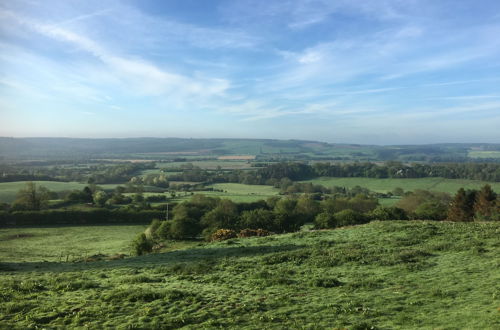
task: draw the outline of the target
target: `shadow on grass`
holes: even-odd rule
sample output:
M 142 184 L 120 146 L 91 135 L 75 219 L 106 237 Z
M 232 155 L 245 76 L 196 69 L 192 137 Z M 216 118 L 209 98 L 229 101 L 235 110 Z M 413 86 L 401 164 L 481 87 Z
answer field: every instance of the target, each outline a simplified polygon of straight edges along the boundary
M 251 246 L 221 247 L 193 248 L 185 250 L 179 250 L 163 253 L 150 254 L 138 257 L 133 257 L 117 260 L 100 261 L 90 262 L 26 262 L 18 263 L 0 262 L 0 273 L 17 272 L 69 272 L 85 270 L 93 270 L 123 268 L 140 268 L 158 266 L 168 266 L 180 263 L 196 262 L 208 260 L 214 261 L 219 259 L 233 257 L 248 257 L 272 253 L 296 250 L 305 247 L 301 245 L 287 244 L 289 245 L 272 246 L 268 245 L 256 246 Z

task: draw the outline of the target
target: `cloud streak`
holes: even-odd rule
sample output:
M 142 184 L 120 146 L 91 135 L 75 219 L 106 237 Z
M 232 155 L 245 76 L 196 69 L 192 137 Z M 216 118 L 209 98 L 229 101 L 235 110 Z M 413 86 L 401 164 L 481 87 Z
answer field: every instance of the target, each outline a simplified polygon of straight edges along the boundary
M 114 0 L 103 3 L 90 0 L 84 3 L 50 2 L 44 6 L 24 2 L 0 5 L 0 93 L 9 103 L 38 116 L 36 110 L 63 113 L 95 113 L 94 120 L 119 120 L 126 127 L 134 127 L 145 114 L 158 133 L 163 132 L 161 123 L 193 130 L 210 126 L 219 132 L 231 125 L 256 128 L 268 125 L 268 131 L 290 132 L 282 123 L 298 125 L 308 122 L 303 132 L 334 132 L 361 129 L 368 132 L 384 127 L 384 131 L 398 131 L 397 127 L 391 128 L 387 118 L 399 122 L 416 119 L 423 126 L 426 119 L 453 122 L 460 116 L 472 118 L 479 126 L 478 116 L 493 118 L 500 89 L 496 88 L 500 66 L 500 24 L 489 15 L 499 7 L 494 4 L 486 11 L 466 0 L 462 6 L 454 6 L 452 2 L 381 0 L 373 1 L 349 0 L 253 1 L 219 1 L 217 9 L 213 3 L 201 3 L 194 8 L 179 2 L 149 3 Z M 67 122 L 70 127 L 72 118 L 68 114 Z

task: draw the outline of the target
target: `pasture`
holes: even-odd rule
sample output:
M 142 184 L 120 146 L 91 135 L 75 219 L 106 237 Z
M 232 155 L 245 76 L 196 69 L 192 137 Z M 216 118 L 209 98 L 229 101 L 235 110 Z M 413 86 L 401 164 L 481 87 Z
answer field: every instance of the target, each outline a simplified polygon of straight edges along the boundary
M 160 169 L 165 168 L 179 168 L 188 164 L 208 170 L 215 170 L 219 168 L 223 170 L 227 170 L 250 169 L 252 165 L 246 160 L 193 160 L 195 161 L 181 162 L 173 162 L 157 163 L 156 167 Z
M 218 190 L 222 190 L 222 192 L 216 191 L 212 191 L 200 192 L 203 194 L 214 197 L 227 198 L 232 200 L 236 202 L 251 202 L 259 200 L 265 200 L 270 197 L 277 195 L 280 190 L 271 186 L 261 185 L 250 185 L 234 183 L 222 183 L 220 184 L 215 184 L 208 186 Z
M 43 186 L 47 188 L 51 191 L 59 193 L 65 192 L 73 190 L 82 190 L 85 186 L 89 185 L 85 183 L 73 182 L 44 181 L 32 181 L 39 186 Z M 26 181 L 18 181 L 14 182 L 8 182 L 0 183 L 0 202 L 11 203 L 16 199 L 17 192 L 21 189 L 25 188 Z M 109 191 L 114 189 L 118 186 L 123 184 L 98 184 L 98 186 L 105 190 Z M 158 187 L 150 186 L 144 186 L 145 191 L 150 192 L 160 192 L 164 190 Z
M 0 202 L 10 203 L 14 201 L 16 197 L 17 192 L 21 189 L 25 188 L 26 181 L 17 181 L 15 182 L 6 182 L 0 183 Z M 49 190 L 58 192 L 72 190 L 76 189 L 80 190 L 84 188 L 86 184 L 75 182 L 67 182 L 45 181 L 32 181 L 39 186 L 43 186 L 49 189 Z
M 72 259 L 101 254 L 111 255 L 120 254 L 130 254 L 132 241 L 139 232 L 144 230 L 147 226 L 141 225 L 100 225 L 98 226 L 75 226 L 41 227 L 0 228 L 0 259 L 4 262 L 36 262 L 47 261 L 54 262 L 63 260 L 67 257 Z
M 0 322 L 4 328 L 57 328 L 82 327 L 94 329 L 107 328 L 240 328 L 244 329 L 295 328 L 315 329 L 319 328 L 382 329 L 386 328 L 496 329 L 500 327 L 499 311 L 500 295 L 498 264 L 500 223 L 461 223 L 398 221 L 394 222 L 375 222 L 365 225 L 322 231 L 302 232 L 258 238 L 235 239 L 218 243 L 205 243 L 166 252 L 117 260 L 86 262 L 39 262 L 18 263 L 13 261 L 1 263 L 0 284 Z M 24 250 L 25 255 L 19 254 L 19 261 L 39 258 Z M 57 240 L 49 249 L 64 249 L 67 244 Z M 88 248 L 95 243 L 80 241 Z M 43 246 L 52 245 L 50 236 Z M 2 251 L 0 259 L 6 260 Z M 0 241 L 7 245 L 12 241 Z
M 419 189 L 442 192 L 446 192 L 454 195 L 458 189 L 462 187 L 466 189 L 479 189 L 486 184 L 490 184 L 493 190 L 500 192 L 500 182 L 487 182 L 474 180 L 456 179 L 434 178 L 401 179 L 391 178 L 386 179 L 368 178 L 342 178 L 322 177 L 301 182 L 310 182 L 314 184 L 319 184 L 328 187 L 338 186 L 342 187 L 351 188 L 355 186 L 359 186 L 364 187 L 372 191 L 384 193 L 392 191 L 394 188 L 399 187 L 404 189 L 404 191 L 412 191 Z
M 476 151 L 472 150 L 468 152 L 468 157 L 473 158 L 489 158 L 496 159 L 500 158 L 500 151 Z

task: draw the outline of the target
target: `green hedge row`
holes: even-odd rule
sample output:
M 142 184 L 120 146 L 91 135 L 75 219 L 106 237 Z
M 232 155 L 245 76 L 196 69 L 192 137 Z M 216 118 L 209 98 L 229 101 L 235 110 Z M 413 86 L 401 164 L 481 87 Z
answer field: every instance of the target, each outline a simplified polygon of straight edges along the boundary
M 164 212 L 147 210 L 141 211 L 129 211 L 101 209 L 87 210 L 89 211 L 69 210 L 52 210 L 30 211 L 4 212 L 0 212 L 0 226 L 25 225 L 47 225 L 70 224 L 96 224 L 119 223 L 149 223 L 154 218 L 160 218 L 164 217 Z

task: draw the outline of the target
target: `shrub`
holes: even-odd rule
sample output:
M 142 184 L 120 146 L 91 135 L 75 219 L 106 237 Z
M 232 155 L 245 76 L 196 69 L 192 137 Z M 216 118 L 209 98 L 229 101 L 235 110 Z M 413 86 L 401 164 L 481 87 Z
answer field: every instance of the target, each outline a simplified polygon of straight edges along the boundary
M 157 237 L 157 232 L 162 223 L 162 221 L 158 219 L 153 219 L 151 223 L 145 232 L 147 238 L 150 239 Z
M 320 229 L 333 228 L 335 227 L 335 218 L 333 214 L 325 212 L 324 212 L 317 215 L 314 220 L 314 225 L 316 229 Z
M 376 209 L 371 212 L 370 217 L 375 220 L 408 220 L 408 217 L 405 210 L 397 207 L 378 206 Z
M 337 227 L 351 225 L 366 223 L 367 221 L 366 217 L 362 214 L 353 210 L 349 209 L 348 209 L 341 211 L 334 214 L 336 225 Z
M 272 212 L 268 210 L 264 209 L 256 209 L 254 210 L 242 211 L 239 221 L 239 225 L 243 228 L 248 228 L 253 229 L 262 228 L 270 230 L 273 230 L 274 220 L 274 216 Z
M 425 202 L 420 205 L 416 208 L 414 213 L 416 219 L 435 220 L 442 220 L 446 219 L 447 215 L 447 206 L 436 202 L 431 201 L 429 202 Z
M 153 243 L 150 239 L 148 239 L 144 233 L 142 233 L 134 240 L 133 245 L 133 247 L 135 254 L 140 256 L 141 255 L 151 252 L 154 244 Z
M 238 235 L 238 237 L 242 238 L 256 236 L 262 237 L 271 235 L 273 233 L 272 232 L 262 229 L 248 229 L 248 228 L 240 231 L 240 232 Z
M 211 240 L 214 241 L 221 241 L 226 240 L 237 237 L 236 233 L 234 230 L 226 229 L 220 229 L 216 231 L 211 235 Z
M 180 217 L 175 216 L 173 221 L 169 225 L 169 233 L 167 236 L 174 239 L 184 239 L 193 238 L 198 236 L 200 231 L 200 227 L 199 223 L 196 219 L 187 217 L 188 218 Z
M 172 222 L 170 221 L 162 221 L 160 225 L 155 232 L 156 236 L 161 239 L 165 239 L 170 238 L 170 231 Z

